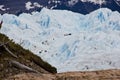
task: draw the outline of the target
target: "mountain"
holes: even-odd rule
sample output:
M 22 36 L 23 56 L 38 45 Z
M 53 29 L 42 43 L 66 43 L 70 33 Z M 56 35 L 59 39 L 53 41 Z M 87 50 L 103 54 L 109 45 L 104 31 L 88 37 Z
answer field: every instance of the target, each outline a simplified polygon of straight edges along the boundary
M 49 9 L 55 9 L 66 10 L 70 10 L 74 12 L 77 12 L 83 14 L 87 14 L 93 11 L 98 9 L 99 7 L 100 9 L 100 4 L 102 8 L 108 8 L 112 10 L 112 11 L 116 11 L 120 12 L 120 1 L 118 0 L 28 0 L 30 1 L 26 0 L 18 0 L 20 1 L 14 0 L 0 0 L 0 14 L 9 13 L 18 15 L 24 12 L 27 13 L 31 13 L 33 11 L 39 11 L 44 7 L 48 8 Z
M 5 14 L 0 16 L 0 19 L 3 20 L 3 24 L 1 29 L 0 32 L 8 36 L 9 36 L 9 38 L 14 40 L 14 41 L 22 46 L 26 49 L 28 49 L 39 56 L 46 61 L 52 65 L 56 67 L 58 72 L 77 71 L 95 70 L 108 69 L 119 69 L 120 67 L 120 63 L 119 65 L 120 59 L 119 57 L 120 53 L 120 13 L 116 11 L 111 11 L 110 9 L 104 8 L 99 9 L 90 13 L 91 14 L 83 15 L 78 13 L 70 12 L 72 11 L 60 10 L 51 10 L 44 8 L 39 12 L 34 12 L 31 14 L 24 13 L 18 16 L 17 16 L 10 14 Z

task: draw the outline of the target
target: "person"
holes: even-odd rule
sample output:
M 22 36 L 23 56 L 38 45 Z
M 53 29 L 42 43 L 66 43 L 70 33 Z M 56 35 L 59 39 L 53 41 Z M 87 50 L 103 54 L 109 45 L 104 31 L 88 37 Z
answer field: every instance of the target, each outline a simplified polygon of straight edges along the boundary
M 3 21 L 1 21 L 0 24 L 0 29 L 1 29 Z

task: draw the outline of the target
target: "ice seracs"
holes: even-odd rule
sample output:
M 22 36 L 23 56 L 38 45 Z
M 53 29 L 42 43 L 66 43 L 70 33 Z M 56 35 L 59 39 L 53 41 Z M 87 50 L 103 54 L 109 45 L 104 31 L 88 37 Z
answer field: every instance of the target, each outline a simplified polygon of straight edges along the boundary
M 119 65 L 120 59 L 120 15 L 117 11 L 113 12 L 110 10 L 106 8 L 102 8 L 90 13 L 91 14 L 84 15 L 76 13 L 70 12 L 72 11 L 60 10 L 51 10 L 44 8 L 43 8 L 41 12 L 34 12 L 31 14 L 24 13 L 19 16 L 8 14 L 1 15 L 0 18 L 4 21 L 3 26 L 0 32 L 5 34 L 15 41 L 17 43 L 18 43 L 25 48 L 30 50 L 36 54 L 40 56 L 46 61 L 53 65 L 54 66 L 58 69 L 58 72 L 75 71 L 93 70 L 110 69 L 114 69 L 119 68 L 120 70 L 120 63 Z

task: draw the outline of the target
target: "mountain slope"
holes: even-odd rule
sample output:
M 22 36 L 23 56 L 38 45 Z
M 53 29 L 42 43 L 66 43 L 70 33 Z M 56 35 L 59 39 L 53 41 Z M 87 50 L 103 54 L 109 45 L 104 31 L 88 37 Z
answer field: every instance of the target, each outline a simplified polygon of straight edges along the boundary
M 109 69 L 113 69 L 120 68 L 120 56 L 119 58 L 120 52 L 120 13 L 116 11 L 114 12 L 106 8 L 102 8 L 90 13 L 90 14 L 86 15 L 78 14 L 79 13 L 74 13 L 70 11 L 62 10 L 51 10 L 44 8 L 43 8 L 41 12 L 33 12 L 32 14 L 28 14 L 24 13 L 18 16 L 17 16 L 10 14 L 5 14 L 0 17 L 3 21 L 3 26 L 1 29 L 1 33 L 4 33 L 16 42 L 25 48 L 42 57 L 42 59 L 43 59 L 51 64 L 57 68 L 58 72 L 75 71 L 94 70 Z
M 120 12 L 120 1 L 118 0 L 43 0 L 45 1 L 41 0 L 20 0 L 19 2 L 15 0 L 0 0 L 0 14 L 9 13 L 18 15 L 24 12 L 31 13 L 33 11 L 39 11 L 44 7 L 48 8 L 49 9 L 55 9 L 66 10 L 70 10 L 74 12 L 77 12 L 83 14 L 88 14 L 93 11 L 98 10 L 96 9 L 100 8 L 100 3 L 101 5 L 101 7 L 104 8 L 108 8 L 112 10 L 112 11 L 116 11 Z M 103 5 L 102 2 L 105 2 Z
M 56 69 L 44 61 L 39 57 L 35 55 L 28 50 L 23 49 L 22 47 L 17 44 L 16 44 L 8 39 L 8 37 L 4 36 L 6 35 L 0 34 L 0 43 L 1 41 L 0 46 L 0 80 L 2 80 L 7 77 L 10 76 L 17 74 L 28 72 L 33 72 L 37 73 L 35 72 L 42 73 L 56 73 Z M 24 69 L 24 68 L 17 65 L 16 62 L 19 63 L 24 64 L 22 65 L 28 66 L 27 68 L 29 67 L 30 70 L 26 69 Z M 3 41 L 8 43 L 4 45 L 10 50 L 10 51 L 6 50 L 4 46 L 1 46 Z M 16 56 L 11 55 L 10 52 L 11 51 L 14 55 Z M 32 68 L 34 70 L 31 70 Z

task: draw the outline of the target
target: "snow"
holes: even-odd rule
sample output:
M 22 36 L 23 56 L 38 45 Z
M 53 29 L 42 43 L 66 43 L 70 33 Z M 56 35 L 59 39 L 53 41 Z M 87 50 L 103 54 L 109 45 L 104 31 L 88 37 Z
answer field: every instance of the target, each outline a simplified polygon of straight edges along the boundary
M 24 47 L 24 48 L 28 49 L 46 61 L 57 68 L 58 72 L 77 71 L 88 71 L 92 70 L 111 69 L 120 69 L 120 17 L 120 13 L 116 11 L 112 12 L 112 11 L 106 8 L 102 8 L 90 13 L 91 14 L 84 15 L 64 10 L 51 10 L 44 8 L 43 8 L 41 12 L 34 12 L 31 14 L 24 13 L 18 16 L 12 15 L 13 14 L 8 14 L 0 15 L 0 20 L 3 20 L 3 26 L 0 31 L 2 33 L 6 35 L 11 39 L 12 39 L 17 43 Z
M 29 10 L 33 8 L 35 7 L 31 5 L 33 4 L 29 1 L 28 1 L 25 6 L 27 10 Z
M 91 2 L 97 4 L 101 4 L 99 5 L 104 4 L 105 4 L 107 0 L 80 0 L 83 2 Z
M 0 5 L 0 10 L 5 11 L 7 9 L 4 9 L 4 5 Z
M 43 7 L 43 6 L 36 2 L 32 3 L 33 2 L 28 1 L 25 6 L 27 10 L 33 9 L 33 8 L 38 7 L 41 8 L 39 7 Z
M 79 0 L 71 0 L 67 2 L 69 3 L 68 4 L 71 6 L 76 5 L 74 4 L 78 3 Z
M 119 7 L 120 5 L 120 0 L 114 0 Z
M 33 6 L 39 7 L 43 7 L 43 6 L 36 2 L 32 3 L 35 5 Z
M 69 6 L 73 6 L 74 5 L 80 1 L 84 2 L 88 2 L 101 5 L 101 4 L 105 4 L 107 0 L 69 0 L 68 2 Z

